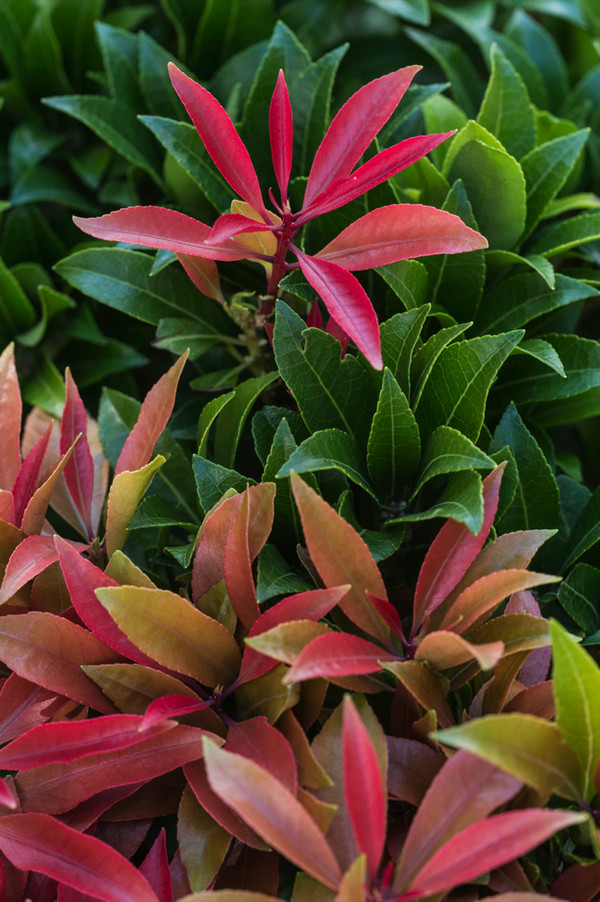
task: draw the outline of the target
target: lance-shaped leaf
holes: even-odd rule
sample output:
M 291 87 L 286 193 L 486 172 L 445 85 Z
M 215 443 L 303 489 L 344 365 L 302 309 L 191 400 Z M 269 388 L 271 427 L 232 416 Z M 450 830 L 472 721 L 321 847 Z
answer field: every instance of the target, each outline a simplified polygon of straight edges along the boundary
M 448 133 L 414 137 L 410 138 L 384 150 L 377 154 L 344 179 L 340 179 L 333 183 L 320 201 L 311 206 L 305 213 L 301 213 L 295 220 L 296 225 L 301 225 L 314 218 L 336 209 L 384 182 L 428 153 L 453 134 L 453 131 Z
M 90 561 L 82 557 L 71 544 L 56 535 L 54 539 L 61 568 L 72 604 L 79 617 L 89 630 L 107 645 L 124 657 L 144 665 L 155 666 L 155 662 L 139 650 L 122 632 L 96 597 L 95 589 L 105 587 L 115 587 L 119 585 Z
M 226 541 L 224 557 L 224 570 L 225 584 L 229 597 L 239 619 L 247 631 L 250 629 L 259 616 L 260 612 L 257 601 L 249 547 L 249 494 L 247 489 L 235 517 L 230 526 Z
M 499 491 L 504 465 L 500 465 L 483 482 L 484 512 L 483 526 L 477 535 L 473 535 L 467 527 L 453 520 L 448 520 L 437 535 L 426 556 L 420 572 L 415 593 L 412 636 L 416 634 L 426 615 L 434 610 L 457 585 L 482 548 L 491 528 L 497 508 Z
M 192 677 L 207 686 L 228 685 L 234 680 L 238 672 L 240 661 L 239 649 L 231 634 L 223 625 L 197 610 L 190 602 L 170 591 L 140 587 L 126 586 L 96 589 L 96 595 L 120 628 L 142 651 L 163 666 Z
M 420 66 L 411 66 L 396 71 L 370 82 L 350 97 L 336 115 L 316 153 L 311 168 L 305 193 L 303 209 L 307 209 L 336 179 L 346 178 L 372 141 L 391 116 Z
M 565 869 L 552 886 L 552 891 L 560 894 L 559 898 L 569 900 L 573 902 L 591 902 L 600 890 L 600 861 L 589 865 L 575 864 Z
M 455 721 L 446 697 L 436 676 L 427 666 L 415 661 L 396 661 L 391 663 L 384 664 L 385 669 L 389 670 L 403 685 L 426 711 L 435 711 L 439 724 L 448 726 L 452 725 Z
M 0 804 L 11 809 L 16 809 L 18 806 L 18 802 L 10 788 L 4 779 L 0 779 Z
M 21 466 L 20 436 L 21 428 L 22 404 L 20 390 L 16 372 L 14 357 L 14 344 L 10 343 L 0 355 L 0 419 L 3 431 L 3 450 L 0 456 L 0 489 L 8 491 L 12 490 Z
M 157 454 L 154 459 L 140 469 L 131 471 L 125 470 L 114 477 L 108 496 L 106 523 L 106 548 L 109 559 L 115 551 L 122 549 L 129 533 L 128 526 L 141 500 L 148 488 L 157 470 L 166 462 L 166 457 Z
M 270 141 L 273 164 L 281 196 L 281 203 L 285 204 L 287 197 L 288 186 L 292 163 L 293 139 L 293 126 L 292 111 L 284 73 L 280 70 L 269 108 L 269 127 Z
M 27 536 L 17 547 L 9 558 L 0 590 L 0 604 L 4 604 L 22 587 L 45 569 L 52 563 L 57 560 L 57 554 L 52 536 Z M 82 550 L 87 546 L 81 546 Z
M 566 742 L 558 726 L 543 719 L 518 713 L 485 716 L 447 730 L 433 734 L 438 741 L 456 748 L 463 748 L 486 759 L 534 788 L 540 793 L 549 795 L 554 793 L 575 801 L 580 801 L 581 769 L 575 752 Z
M 600 755 L 600 714 L 598 703 L 600 688 L 600 669 L 591 656 L 569 634 L 558 622 L 552 621 L 550 625 L 553 655 L 553 680 L 556 705 L 556 721 L 565 739 L 575 751 L 581 764 L 583 778 L 582 795 L 587 802 L 595 795 L 594 776 Z
M 256 233 L 272 231 L 274 225 L 241 214 L 231 213 L 220 216 L 213 225 L 208 243 L 210 245 L 220 246 L 224 244 L 231 238 L 235 236 Z
M 145 719 L 136 715 L 117 714 L 71 723 L 67 722 L 43 724 L 33 728 L 4 747 L 0 752 L 0 767 L 10 770 L 26 770 L 46 764 L 71 762 L 88 755 L 124 749 L 136 744 L 149 735 L 147 730 L 143 734 L 139 731 Z M 160 733 L 172 728 L 175 724 L 163 722 L 152 728 L 152 734 Z
M 172 63 L 169 63 L 169 73 L 172 83 L 195 126 L 211 158 L 225 179 L 235 192 L 257 210 L 262 212 L 264 208 L 258 179 L 247 150 L 225 110 L 213 95 L 186 75 Z
M 94 898 L 107 902 L 160 902 L 143 875 L 123 856 L 104 842 L 80 832 L 45 814 L 31 813 L 4 816 L 0 818 L 0 849 L 14 865 L 24 871 L 32 870 L 44 874 L 83 893 L 93 888 Z
M 351 620 L 368 634 L 386 644 L 389 640 L 389 629 L 366 595 L 367 591 L 378 597 L 387 599 L 387 593 L 379 570 L 366 544 L 352 526 L 338 514 L 295 473 L 291 477 L 294 495 L 300 514 L 307 545 L 311 558 L 326 586 L 330 587 L 348 584 L 352 588 L 340 602 L 341 609 Z
M 28 535 L 39 534 L 43 527 L 48 506 L 53 492 L 73 449 L 72 445 L 67 451 L 42 477 L 43 481 L 38 486 L 27 503 L 20 523 L 21 529 Z
M 383 365 L 381 354 L 378 320 L 372 305 L 366 293 L 356 278 L 340 266 L 327 260 L 309 256 L 296 249 L 302 272 L 309 283 L 321 297 L 330 313 L 375 369 L 382 369 Z
M 359 850 L 366 855 L 367 870 L 372 880 L 376 875 L 383 851 L 387 825 L 386 789 L 382 776 L 377 755 L 366 728 L 349 696 L 345 696 L 343 712 L 342 748 L 345 801 L 355 839 Z
M 85 800 L 112 787 L 150 781 L 202 756 L 201 738 L 207 735 L 204 730 L 177 724 L 168 729 L 149 736 L 146 732 L 141 734 L 141 742 L 124 749 L 90 755 L 67 763 L 49 764 L 19 773 L 16 778 L 16 784 L 24 810 L 39 811 L 50 814 L 59 814 L 68 811 Z M 219 737 L 209 734 L 219 742 Z
M 173 887 L 167 851 L 165 830 L 163 827 L 145 859 L 140 866 L 139 871 L 147 880 L 156 892 L 160 902 L 173 902 Z
M 139 470 L 149 463 L 156 443 L 166 426 L 173 409 L 178 382 L 189 353 L 186 351 L 167 372 L 156 383 L 150 390 L 143 401 L 136 423 L 126 440 L 115 467 L 115 477 L 122 472 Z
M 87 438 L 87 416 L 76 385 L 68 368 L 65 375 L 66 395 L 60 430 L 60 453 L 65 454 L 72 445 L 74 450 L 64 468 L 64 475 L 68 490 L 90 541 L 95 537 L 92 522 L 92 506 L 94 482 L 94 466 L 91 452 Z
M 392 655 L 373 643 L 353 635 L 329 632 L 324 635 L 316 637 L 301 651 L 284 680 L 286 684 L 320 677 L 332 679 L 348 676 L 378 672 L 383 668 L 382 662 L 394 661 L 397 656 Z
M 46 722 L 65 701 L 64 697 L 55 694 L 13 673 L 4 683 L 0 692 L 0 741 L 6 742 L 20 735 L 34 726 Z
M 222 303 L 225 301 L 221 290 L 218 270 L 216 264 L 213 260 L 187 254 L 180 254 L 176 255 L 188 276 L 201 293 Z
M 20 525 L 26 508 L 35 491 L 50 438 L 52 427 L 49 423 L 46 430 L 29 452 L 18 472 L 13 488 L 14 508 L 15 522 Z
M 514 593 L 547 583 L 560 581 L 560 577 L 524 570 L 502 570 L 482 577 L 463 591 L 448 609 L 440 626 L 442 630 L 451 628 L 461 634 L 466 634 L 488 615 L 505 599 Z
M 376 208 L 352 223 L 318 253 L 317 259 L 331 261 L 345 270 L 358 270 L 369 269 L 407 259 L 435 254 L 451 254 L 487 248 L 487 241 L 482 235 L 465 225 L 458 216 L 435 208 L 417 204 L 394 204 Z
M 213 704 L 212 698 L 204 700 L 191 698 L 185 695 L 172 694 L 155 699 L 148 707 L 138 730 L 146 731 L 168 718 L 173 718 L 201 711 L 209 707 Z
M 482 874 L 523 855 L 562 829 L 581 823 L 586 820 L 587 815 L 579 812 L 555 811 L 535 809 L 526 809 L 496 815 L 484 821 L 471 825 L 445 844 L 413 879 L 413 887 L 426 895 L 431 895 L 471 881 Z
M 432 782 L 414 817 L 397 865 L 394 881 L 396 886 L 408 886 L 413 882 L 414 876 L 437 851 L 462 830 L 488 816 L 497 808 L 507 803 L 520 790 L 521 782 L 493 765 L 464 751 L 460 751 L 447 761 Z
M 425 662 L 434 669 L 439 671 L 458 666 L 474 659 L 482 670 L 489 670 L 497 664 L 505 651 L 503 642 L 499 641 L 482 644 L 476 644 L 469 642 L 456 633 L 448 631 L 435 631 L 427 634 L 419 644 L 415 653 L 415 660 L 419 662 Z
M 320 829 L 302 805 L 279 780 L 254 762 L 239 755 L 221 750 L 209 741 L 204 740 L 204 754 L 209 782 L 214 791 L 267 842 L 300 868 L 334 890 L 341 879 L 341 871 L 333 853 Z
M 248 250 L 228 241 L 226 245 L 208 245 L 207 241 L 211 234 L 211 228 L 203 223 L 183 213 L 157 206 L 132 206 L 97 217 L 86 218 L 72 217 L 75 224 L 85 233 L 101 240 L 123 242 L 155 248 L 171 250 L 179 254 L 196 256 L 214 260 L 239 260 L 251 255 Z
M 387 736 L 388 760 L 388 792 L 390 797 L 408 802 L 416 807 L 420 805 L 434 778 L 441 768 L 445 760 L 441 754 L 425 743 L 401 737 Z
M 113 713 L 114 709 L 96 686 L 81 670 L 81 665 L 113 662 L 119 657 L 99 639 L 81 627 L 53 614 L 31 611 L 24 615 L 8 615 L 0 618 L 0 659 L 17 674 L 52 691 L 76 700 L 102 713 Z

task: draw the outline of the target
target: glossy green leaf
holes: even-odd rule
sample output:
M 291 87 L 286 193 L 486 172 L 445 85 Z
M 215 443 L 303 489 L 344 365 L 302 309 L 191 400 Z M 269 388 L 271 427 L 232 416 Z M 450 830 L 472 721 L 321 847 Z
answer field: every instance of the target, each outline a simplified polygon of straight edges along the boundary
M 586 143 L 589 133 L 586 128 L 546 142 L 530 151 L 521 161 L 527 185 L 527 216 L 524 237 L 528 236 L 544 216 L 549 204 L 565 183 Z
M 554 347 L 548 342 L 541 339 L 530 339 L 521 342 L 519 346 L 514 350 L 514 355 L 525 354 L 542 363 L 564 378 L 566 378 L 563 365 Z
M 376 497 L 367 477 L 363 459 L 352 436 L 338 429 L 326 429 L 314 433 L 295 450 L 276 474 L 276 478 L 288 477 L 292 471 L 302 473 L 333 469 L 338 470 L 362 488 L 375 499 Z
M 219 396 L 209 401 L 202 410 L 198 423 L 197 431 L 198 439 L 198 455 L 206 458 L 206 454 L 209 432 L 212 424 L 221 411 L 235 396 L 235 392 L 231 391 Z
M 0 259 L 0 333 L 6 342 L 20 333 L 30 328 L 35 323 L 35 313 L 32 305 L 16 278 Z
M 375 270 L 383 279 L 401 301 L 407 311 L 422 307 L 427 302 L 428 284 L 428 275 L 426 266 L 419 260 L 400 260 L 400 261 L 375 268 Z
M 581 214 L 561 221 L 549 227 L 531 249 L 532 253 L 541 254 L 549 258 L 565 255 L 568 251 L 591 242 L 597 241 L 600 237 L 600 211 Z
M 480 330 L 493 332 L 521 327 L 540 316 L 568 305 L 595 295 L 597 290 L 580 280 L 556 273 L 555 286 L 551 289 L 537 273 L 520 273 L 502 282 L 487 293 L 485 306 L 478 317 L 477 325 Z
M 541 276 L 550 289 L 555 288 L 555 273 L 553 265 L 543 256 L 534 254 L 523 256 L 512 251 L 500 250 L 487 251 L 485 259 L 488 269 L 492 272 L 496 269 L 506 265 L 510 266 L 514 264 L 528 267 Z
M 556 722 L 566 740 L 575 751 L 580 761 L 583 779 L 581 791 L 584 799 L 589 802 L 595 794 L 594 777 L 600 755 L 600 711 L 596 702 L 600 691 L 600 669 L 593 659 L 557 621 L 551 621 L 550 627 L 553 653 L 553 688 L 556 705 Z
M 278 376 L 278 372 L 273 372 L 249 379 L 239 385 L 235 390 L 235 397 L 223 410 L 217 420 L 215 438 L 214 454 L 216 462 L 226 467 L 232 467 L 234 462 L 243 426 L 254 404 L 264 389 L 272 383 Z
M 407 399 L 390 370 L 385 368 L 377 408 L 372 422 L 367 449 L 367 463 L 370 476 L 380 495 L 385 498 L 394 497 L 401 485 L 408 483 L 417 469 L 420 458 L 420 438 L 417 424 Z
M 412 390 L 411 399 L 413 411 L 418 406 L 425 385 L 433 367 L 445 347 L 461 334 L 468 329 L 471 323 L 464 323 L 442 328 L 431 336 L 414 354 L 411 367 L 411 384 Z
M 482 480 L 480 475 L 473 470 L 468 469 L 461 472 L 451 474 L 444 492 L 433 506 L 423 511 L 405 513 L 399 518 L 388 521 L 388 526 L 409 522 L 419 522 L 440 517 L 453 519 L 463 524 L 475 535 L 479 533 L 483 522 L 483 513 Z
M 449 426 L 440 426 L 432 433 L 425 447 L 415 489 L 412 497 L 414 497 L 429 480 L 439 475 L 473 469 L 493 469 L 496 464 L 491 458 L 473 444 L 465 435 Z
M 519 74 L 497 45 L 491 45 L 491 74 L 477 120 L 482 125 L 498 138 L 509 153 L 518 159 L 532 149 L 535 143 L 535 128 L 533 111 L 526 88 Z
M 581 629 L 588 635 L 595 633 L 600 626 L 600 609 L 597 601 L 600 597 L 600 569 L 585 563 L 579 563 L 561 584 L 558 594 L 558 600 L 566 612 Z
M 382 356 L 384 364 L 395 378 L 400 388 L 406 396 L 410 396 L 410 370 L 413 353 L 430 308 L 429 304 L 412 310 L 396 314 L 388 320 L 381 324 L 380 331 Z
M 433 734 L 437 740 L 452 747 L 465 749 L 482 757 L 528 784 L 543 794 L 556 794 L 577 802 L 580 798 L 581 770 L 576 754 L 565 740 L 559 727 L 541 718 L 516 713 L 512 714 L 489 715 L 450 729 Z
M 480 95 L 481 81 L 469 57 L 461 50 L 457 44 L 439 38 L 429 31 L 421 31 L 407 27 L 406 32 L 408 36 L 431 55 L 442 69 L 451 86 L 451 92 L 455 101 L 470 116 L 474 115 L 476 110 L 476 98 Z

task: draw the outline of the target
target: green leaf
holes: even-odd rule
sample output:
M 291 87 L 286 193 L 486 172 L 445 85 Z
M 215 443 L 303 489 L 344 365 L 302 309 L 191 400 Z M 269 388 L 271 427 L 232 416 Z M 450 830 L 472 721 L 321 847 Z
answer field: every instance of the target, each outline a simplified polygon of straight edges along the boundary
M 525 354 L 539 361 L 553 370 L 564 378 L 566 378 L 566 373 L 559 357 L 552 345 L 541 339 L 530 339 L 522 342 L 519 346 L 514 349 L 514 354 Z
M 236 395 L 233 391 L 217 397 L 208 402 L 202 410 L 198 423 L 197 435 L 198 439 L 198 454 L 202 457 L 206 457 L 206 452 L 209 432 L 212 424 L 220 412 Z
M 500 49 L 496 43 L 491 47 L 491 74 L 483 101 L 478 114 L 477 121 L 498 138 L 509 153 L 518 159 L 533 148 L 535 143 L 535 127 L 533 113 L 527 90 L 519 74 Z
M 159 175 L 160 163 L 154 144 L 129 107 L 114 99 L 91 95 L 66 95 L 43 99 L 47 106 L 65 113 L 79 120 L 93 131 L 106 143 L 131 163 L 149 173 L 159 186 L 163 185 Z
M 309 434 L 298 412 L 289 408 L 267 405 L 255 413 L 252 419 L 252 432 L 256 454 L 264 467 L 271 452 L 274 437 L 282 420 L 285 419 L 296 442 L 300 441 Z
M 427 304 L 424 306 L 396 314 L 381 325 L 380 330 L 382 356 L 384 365 L 389 369 L 403 392 L 408 396 L 410 395 L 410 372 L 413 353 L 431 306 Z
M 55 268 L 59 275 L 73 287 L 109 306 L 145 322 L 156 324 L 161 318 L 178 317 L 198 319 L 198 291 L 181 271 L 168 267 L 150 278 L 149 274 L 154 259 L 147 254 L 119 248 L 94 248 L 77 252 L 59 262 Z
M 360 449 L 366 446 L 372 415 L 377 403 L 376 386 L 365 377 L 365 370 L 358 360 L 349 354 L 340 360 L 340 346 L 336 339 L 321 330 L 307 329 L 305 323 L 284 302 L 278 301 L 273 342 L 276 363 L 281 376 L 297 401 L 302 416 L 311 432 L 329 428 L 337 428 L 354 436 Z
M 232 199 L 236 196 L 214 167 L 194 126 L 186 122 L 180 122 L 157 116 L 139 116 L 140 120 L 154 135 L 161 144 L 169 151 L 184 170 L 198 185 L 206 197 L 220 214 L 229 211 Z
M 138 40 L 136 36 L 125 30 L 111 26 L 104 22 L 95 22 L 95 29 L 98 42 L 101 51 L 108 83 L 112 97 L 132 108 L 136 113 L 143 108 L 143 101 L 138 82 Z
M 293 154 L 294 164 L 293 173 L 303 175 L 308 172 L 317 149 L 324 136 L 330 121 L 330 107 L 334 80 L 341 61 L 347 50 L 347 45 L 343 45 L 326 54 L 306 68 L 290 85 L 290 98 L 294 114 L 294 149 Z
M 245 46 L 255 44 L 262 39 L 270 36 L 274 22 L 273 7 L 273 0 L 234 0 L 226 5 L 216 0 L 208 0 L 204 6 L 194 38 L 191 63 L 200 74 L 210 74 Z
M 413 357 L 411 366 L 412 406 L 414 410 L 418 406 L 422 393 L 432 369 L 443 350 L 457 337 L 470 327 L 472 323 L 463 323 L 444 328 L 433 334 L 418 350 Z
M 38 406 L 58 419 L 62 416 L 65 400 L 65 387 L 63 378 L 51 359 L 44 353 L 41 358 L 37 358 L 35 370 L 23 379 L 22 390 L 23 399 L 32 406 Z
M 598 608 L 597 600 L 600 596 L 600 570 L 586 563 L 580 563 L 575 566 L 568 576 L 561 584 L 558 594 L 558 601 L 566 612 L 579 627 L 588 635 L 597 631 L 600 625 L 600 612 Z
M 198 522 L 190 522 L 182 520 L 180 512 L 170 503 L 165 499 L 156 495 L 150 495 L 143 498 L 128 526 L 129 531 L 138 529 L 153 528 L 160 528 L 166 526 L 176 526 L 197 532 Z
M 426 267 L 429 274 L 430 296 L 428 300 L 441 304 L 459 323 L 474 319 L 482 295 L 486 272 L 485 252 L 481 249 L 464 254 L 448 255 L 435 255 L 426 259 Z M 443 204 L 443 210 L 460 217 L 467 226 L 476 230 L 478 226 L 462 182 L 456 181 Z
M 277 478 L 289 477 L 292 471 L 304 473 L 330 469 L 337 469 L 375 498 L 377 497 L 364 472 L 364 461 L 352 436 L 338 429 L 319 430 L 305 440 L 292 454 L 276 474 Z
M 592 212 L 577 215 L 566 220 L 562 220 L 546 229 L 530 250 L 534 253 L 541 254 L 549 258 L 566 254 L 569 250 L 600 239 L 600 212 Z
M 428 275 L 426 267 L 418 260 L 404 260 L 398 262 L 375 268 L 376 272 L 382 277 L 402 303 L 407 311 L 420 307 L 426 303 L 428 291 Z
M 154 347 L 167 349 L 178 355 L 189 349 L 191 361 L 199 357 L 212 347 L 220 342 L 221 335 L 216 327 L 207 322 L 202 320 L 197 316 L 194 320 L 172 317 L 167 317 L 159 321 Z
M 192 463 L 198 497 L 202 508 L 206 514 L 222 497 L 224 493 L 231 489 L 236 493 L 244 491 L 248 485 L 256 485 L 255 481 L 248 477 L 244 477 L 234 470 L 229 469 L 194 454 Z
M 0 5 L 0 52 L 9 70 L 22 84 L 25 80 L 23 50 L 26 35 L 32 23 L 38 9 L 37 4 L 30 0 L 7 0 Z
M 13 274 L 0 258 L 0 333 L 5 344 L 21 332 L 31 328 L 35 321 L 35 311 L 30 301 Z
M 489 449 L 492 454 L 507 445 L 510 449 L 517 467 L 519 480 L 516 493 L 512 503 L 504 514 L 498 526 L 501 532 L 510 532 L 522 529 L 551 528 L 558 524 L 560 506 L 558 487 L 549 465 L 539 445 L 524 424 L 514 404 L 510 403 L 494 433 Z
M 480 77 L 470 59 L 458 45 L 435 36 L 430 32 L 407 28 L 406 34 L 434 58 L 443 71 L 451 86 L 451 92 L 456 103 L 470 116 L 474 116 L 477 106 L 478 99 L 481 95 L 482 86 Z
M 553 109 L 561 102 L 568 89 L 569 82 L 566 64 L 551 33 L 522 9 L 515 8 L 506 28 L 505 33 L 508 38 L 519 43 L 537 68 L 544 82 Z
M 573 526 L 564 551 L 564 559 L 559 572 L 564 572 L 583 554 L 600 539 L 600 489 L 596 489 L 590 498 Z
M 580 280 L 557 273 L 553 290 L 537 273 L 520 273 L 500 283 L 486 294 L 486 303 L 477 320 L 478 329 L 492 332 L 521 327 L 540 316 L 597 294 L 595 289 Z
M 259 554 L 258 561 L 257 590 L 257 601 L 260 603 L 280 595 L 289 595 L 307 590 L 310 586 L 294 573 L 290 569 L 285 559 L 274 545 L 266 544 Z
M 428 481 L 439 475 L 471 469 L 493 469 L 496 464 L 491 458 L 478 448 L 465 436 L 457 430 L 447 426 L 440 426 L 431 435 L 425 447 L 416 486 L 412 496 L 413 498 Z
M 279 374 L 275 371 L 261 376 L 248 379 L 235 388 L 235 397 L 224 409 L 217 421 L 215 439 L 214 454 L 216 462 L 226 467 L 231 467 L 234 461 L 243 426 L 253 406 L 264 389 L 277 379 Z
M 27 73 L 27 86 L 30 92 L 40 95 L 57 91 L 69 91 L 71 87 L 65 72 L 62 48 L 53 24 L 50 8 L 46 6 L 40 8 L 28 32 L 24 45 L 24 56 Z
M 552 264 L 545 258 L 540 255 L 534 255 L 522 256 L 511 251 L 495 250 L 490 251 L 488 250 L 485 257 L 488 270 L 492 270 L 503 266 L 524 265 L 534 270 L 537 274 L 541 276 L 551 290 L 555 287 L 555 273 Z
M 589 134 L 589 129 L 582 129 L 571 134 L 556 138 L 533 149 L 522 159 L 521 163 L 527 186 L 527 214 L 524 234 L 524 238 L 531 234 L 548 209 L 548 205 L 552 202 L 574 168 L 586 142 Z
M 367 449 L 367 464 L 370 477 L 380 496 L 386 499 L 395 497 L 401 487 L 409 482 L 416 471 L 419 464 L 421 448 L 419 431 L 415 418 L 405 394 L 389 369 L 385 368 L 377 408 L 372 422 Z
M 583 776 L 582 793 L 584 799 L 590 803 L 595 793 L 594 776 L 600 755 L 600 708 L 597 703 L 600 691 L 600 669 L 592 658 L 569 634 L 557 621 L 550 621 L 553 656 L 553 689 L 556 705 L 556 722 L 566 740 L 576 752 L 580 762 Z
M 462 748 L 480 756 L 523 781 L 544 795 L 556 794 L 577 802 L 580 798 L 581 771 L 576 754 L 565 740 L 558 726 L 541 718 L 518 713 L 505 713 L 498 715 L 490 715 L 475 719 L 458 727 L 430 734 L 439 741 L 454 748 Z
M 169 61 L 178 62 L 174 59 L 173 54 L 158 44 L 148 35 L 142 32 L 138 34 L 139 76 L 139 85 L 148 110 L 154 115 L 177 118 L 186 118 L 187 114 L 172 86 L 168 71 L 168 65 Z
M 440 424 L 455 427 L 473 441 L 477 441 L 483 422 L 487 396 L 491 385 L 499 369 L 522 337 L 522 332 L 514 331 L 497 335 L 468 339 L 445 348 L 434 365 L 420 398 L 417 415 L 421 434 L 430 435 Z
M 97 206 L 89 201 L 72 187 L 72 181 L 58 169 L 46 164 L 42 164 L 23 172 L 16 182 L 10 196 L 11 204 L 15 206 L 21 204 L 43 202 L 58 203 L 83 213 L 94 214 L 98 212 Z
M 430 23 L 430 12 L 427 0 L 369 0 L 367 1 L 387 12 L 418 25 L 428 26 Z
M 289 534 L 294 537 L 301 535 L 299 518 L 293 498 L 289 479 L 279 477 L 279 471 L 296 451 L 297 445 L 286 417 L 280 420 L 274 433 L 269 451 L 266 457 L 262 477 L 263 482 L 274 481 L 276 485 L 276 491 L 274 503 L 275 517 L 275 525 L 274 530 L 283 536 Z M 316 480 L 311 486 L 316 489 Z M 344 433 L 346 439 L 351 438 Z
M 388 521 L 386 525 L 390 526 L 410 522 L 419 522 L 440 517 L 453 519 L 465 525 L 476 536 L 482 528 L 484 514 L 481 476 L 473 470 L 466 470 L 450 476 L 447 486 L 437 503 L 432 507 L 424 511 L 406 514 L 399 518 Z
M 517 242 L 523 232 L 526 216 L 526 185 L 522 169 L 516 159 L 504 150 L 479 140 L 471 140 L 463 144 L 453 158 L 449 171 L 450 180 L 462 179 L 480 231 L 485 235 L 491 248 L 511 249 Z

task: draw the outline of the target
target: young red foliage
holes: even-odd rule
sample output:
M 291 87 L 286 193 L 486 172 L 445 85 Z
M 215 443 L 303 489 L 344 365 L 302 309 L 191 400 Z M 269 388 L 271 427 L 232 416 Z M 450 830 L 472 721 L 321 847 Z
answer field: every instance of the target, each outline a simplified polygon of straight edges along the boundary
M 94 465 L 87 437 L 87 415 L 74 381 L 68 368 L 65 375 L 66 393 L 65 404 L 61 420 L 60 439 L 60 453 L 64 455 L 73 444 L 75 448 L 64 469 L 64 475 L 70 495 L 81 518 L 85 530 L 90 541 L 95 537 L 92 522 L 92 508 L 94 481 Z

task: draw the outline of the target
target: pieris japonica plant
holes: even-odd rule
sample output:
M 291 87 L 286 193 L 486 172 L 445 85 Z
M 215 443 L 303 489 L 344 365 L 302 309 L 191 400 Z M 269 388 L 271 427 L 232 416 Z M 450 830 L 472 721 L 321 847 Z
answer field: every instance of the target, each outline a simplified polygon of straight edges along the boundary
M 352 273 L 419 256 L 450 254 L 485 248 L 488 242 L 481 234 L 466 226 L 457 215 L 419 204 L 392 204 L 374 209 L 354 221 L 315 255 L 302 250 L 301 228 L 311 221 L 346 204 L 378 186 L 438 146 L 454 132 L 408 138 L 375 154 L 356 166 L 398 105 L 419 67 L 408 66 L 370 82 L 354 94 L 339 111 L 318 148 L 309 173 L 301 210 L 293 212 L 288 194 L 292 162 L 293 116 L 284 74 L 280 71 L 270 104 L 268 125 L 273 166 L 279 191 L 279 202 L 270 187 L 267 192 L 273 208 L 268 210 L 251 157 L 224 108 L 212 94 L 171 63 L 169 69 L 172 82 L 214 163 L 241 201 L 233 201 L 231 212 L 219 217 L 212 227 L 177 211 L 155 206 L 134 206 L 93 218 L 74 218 L 77 225 L 88 234 L 101 239 L 121 241 L 175 252 L 190 277 L 205 295 L 224 301 L 215 261 L 255 260 L 264 264 L 267 275 L 267 293 L 259 313 L 264 319 L 272 312 L 282 278 L 297 267 L 324 303 L 334 321 L 354 342 L 374 368 L 382 369 L 378 319 L 366 292 Z

